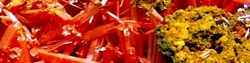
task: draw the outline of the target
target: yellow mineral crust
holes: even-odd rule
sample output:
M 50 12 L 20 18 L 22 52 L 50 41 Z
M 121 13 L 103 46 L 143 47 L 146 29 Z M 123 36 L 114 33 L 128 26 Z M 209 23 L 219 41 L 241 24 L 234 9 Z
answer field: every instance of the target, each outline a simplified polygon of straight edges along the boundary
M 216 7 L 212 7 L 202 6 L 203 7 L 194 8 L 190 7 L 185 10 L 178 10 L 172 15 L 165 17 L 165 24 L 161 25 L 158 26 L 156 32 L 157 30 L 157 34 L 159 37 L 158 43 L 159 47 L 159 50 L 169 58 L 167 59 L 173 62 L 171 63 L 250 63 L 250 43 L 246 38 L 242 38 L 231 32 L 231 31 L 236 20 L 234 16 L 230 16 L 225 13 L 222 9 Z M 221 18 L 225 18 L 229 20 L 230 25 L 225 23 Z

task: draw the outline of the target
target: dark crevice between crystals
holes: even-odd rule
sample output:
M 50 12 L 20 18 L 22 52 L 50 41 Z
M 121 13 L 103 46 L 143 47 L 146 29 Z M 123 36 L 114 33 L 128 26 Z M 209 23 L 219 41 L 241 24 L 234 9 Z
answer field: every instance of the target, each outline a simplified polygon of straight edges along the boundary
M 236 38 L 234 39 L 236 43 L 242 44 L 243 43 L 240 39 Z
M 224 35 L 220 34 L 214 34 L 211 38 L 213 42 L 219 39 Z
M 221 47 L 218 48 L 214 50 L 218 51 L 216 52 L 219 54 L 222 52 L 223 48 Z

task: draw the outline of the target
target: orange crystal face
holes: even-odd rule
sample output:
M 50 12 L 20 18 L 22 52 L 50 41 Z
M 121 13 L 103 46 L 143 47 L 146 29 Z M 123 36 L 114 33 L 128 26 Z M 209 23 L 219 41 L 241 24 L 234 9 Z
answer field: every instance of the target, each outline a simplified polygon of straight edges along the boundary
M 157 38 L 155 33 L 155 29 L 157 25 L 163 24 L 164 17 L 168 15 L 173 13 L 176 9 L 183 9 L 190 5 L 196 7 L 206 5 L 211 6 L 215 5 L 222 8 L 228 12 L 235 12 L 238 7 L 242 6 L 242 4 L 231 0 L 173 0 L 169 7 L 164 10 L 159 10 L 154 7 L 150 8 L 151 11 L 137 7 L 137 5 L 133 5 L 138 2 L 131 0 L 42 0 L 22 0 L 18 1 L 14 0 L 2 0 L 0 6 L 0 15 L 1 20 L 0 25 L 0 63 L 31 63 L 35 62 L 56 63 L 96 63 L 98 62 L 105 63 L 163 63 L 168 62 L 165 57 L 163 57 L 162 53 L 158 52 Z

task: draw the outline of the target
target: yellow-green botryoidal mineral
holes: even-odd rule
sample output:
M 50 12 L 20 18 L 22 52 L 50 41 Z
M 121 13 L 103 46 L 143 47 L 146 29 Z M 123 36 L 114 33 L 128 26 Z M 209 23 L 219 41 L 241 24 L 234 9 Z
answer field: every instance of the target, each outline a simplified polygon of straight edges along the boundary
M 163 10 L 167 9 L 170 4 L 171 4 L 172 0 L 135 0 L 134 3 L 137 7 L 142 8 L 147 10 L 151 10 L 151 8 L 157 8 L 161 10 Z
M 207 63 L 205 62 L 212 63 L 224 63 L 237 62 L 241 62 L 248 63 L 250 59 L 248 59 L 250 56 L 250 43 L 246 38 L 242 38 L 232 33 L 231 31 L 233 27 L 230 27 L 235 24 L 236 19 L 232 16 L 228 16 L 223 10 L 214 6 L 209 7 L 205 6 L 201 6 L 203 7 L 194 8 L 190 7 L 185 10 L 178 10 L 172 15 L 165 17 L 165 24 L 164 24 L 157 26 L 157 34 L 159 38 L 158 42 L 159 48 L 160 51 L 164 54 L 168 56 L 168 60 L 173 62 L 171 63 Z M 230 24 L 226 24 L 225 20 L 222 20 L 222 18 L 227 18 Z

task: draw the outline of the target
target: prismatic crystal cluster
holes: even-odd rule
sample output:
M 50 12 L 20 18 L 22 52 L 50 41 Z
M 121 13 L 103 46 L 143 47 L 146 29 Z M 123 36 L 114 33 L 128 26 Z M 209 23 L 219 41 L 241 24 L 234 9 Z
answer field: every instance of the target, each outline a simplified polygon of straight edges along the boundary
M 248 37 L 249 33 L 249 25 L 248 23 L 249 19 L 248 11 L 244 8 L 237 10 L 238 8 L 243 6 L 244 3 L 249 3 L 249 0 L 171 0 L 0 0 L 0 63 L 146 63 L 191 62 L 206 61 L 211 63 L 216 62 L 220 63 L 227 62 L 248 62 L 249 53 L 249 45 L 248 40 L 240 37 Z M 187 9 L 188 10 L 178 10 L 187 8 L 189 6 L 194 6 Z M 208 6 L 218 6 L 216 7 L 206 7 Z M 197 8 L 200 6 L 204 6 L 205 7 Z M 223 60 L 221 61 L 215 61 L 217 60 Z
M 159 14 L 155 8 L 163 10 L 166 9 L 171 2 L 171 0 L 142 1 L 136 0 L 1 0 L 0 5 L 1 22 L 0 23 L 0 63 L 67 63 L 98 63 L 96 62 L 105 63 L 161 63 L 165 61 L 161 53 L 157 49 L 157 43 L 156 45 L 157 38 L 155 34 L 155 30 L 156 25 L 162 23 L 164 18 Z M 146 9 L 144 3 L 151 4 Z

